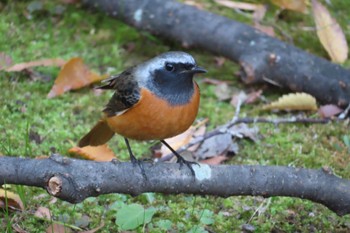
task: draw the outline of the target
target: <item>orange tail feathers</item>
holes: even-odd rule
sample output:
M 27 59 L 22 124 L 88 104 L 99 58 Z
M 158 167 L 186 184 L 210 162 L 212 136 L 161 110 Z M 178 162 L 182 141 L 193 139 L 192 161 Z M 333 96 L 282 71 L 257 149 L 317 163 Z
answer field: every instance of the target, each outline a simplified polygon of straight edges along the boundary
M 105 120 L 100 120 L 90 131 L 90 132 L 85 135 L 79 142 L 78 145 L 80 147 L 89 146 L 96 146 L 104 144 L 110 140 L 113 136 L 115 134 L 110 128 Z

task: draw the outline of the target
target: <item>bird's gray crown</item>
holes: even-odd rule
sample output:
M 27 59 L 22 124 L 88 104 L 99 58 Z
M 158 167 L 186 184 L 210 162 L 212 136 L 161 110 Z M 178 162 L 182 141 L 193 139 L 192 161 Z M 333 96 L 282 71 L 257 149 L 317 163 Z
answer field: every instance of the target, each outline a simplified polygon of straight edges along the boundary
M 195 66 L 196 62 L 193 57 L 189 54 L 181 51 L 171 51 L 159 55 L 141 64 L 136 67 L 135 72 L 136 77 L 141 85 L 146 85 L 147 81 L 149 81 L 148 77 L 153 74 L 155 70 L 162 69 L 165 65 L 167 63 L 174 63 L 191 64 Z

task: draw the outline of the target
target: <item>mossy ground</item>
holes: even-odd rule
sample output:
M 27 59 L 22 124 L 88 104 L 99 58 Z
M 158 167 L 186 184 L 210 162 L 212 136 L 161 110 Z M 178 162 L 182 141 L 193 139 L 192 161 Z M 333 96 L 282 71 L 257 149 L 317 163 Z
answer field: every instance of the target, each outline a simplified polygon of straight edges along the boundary
M 136 197 L 116 194 L 104 195 L 97 198 L 90 198 L 79 204 L 73 205 L 62 201 L 50 202 L 52 198 L 41 189 L 19 186 L 11 186 L 11 190 L 20 194 L 25 204 L 25 212 L 1 213 L 0 227 L 11 233 L 11 225 L 16 224 L 29 232 L 44 232 L 50 223 L 37 218 L 32 214 L 40 206 L 49 207 L 54 220 L 74 225 L 85 216 L 90 217 L 88 228 L 96 227 L 103 220 L 105 225 L 101 232 L 117 232 L 119 227 L 115 224 L 115 211 L 124 203 L 139 203 L 145 206 L 153 206 L 158 210 L 150 223 L 136 231 L 163 232 L 168 229 L 177 232 L 201 232 L 205 229 L 214 232 L 240 232 L 243 224 L 249 223 L 256 228 L 255 232 L 350 232 L 350 216 L 338 217 L 324 206 L 296 198 L 277 197 L 264 199 L 260 197 L 239 197 L 221 198 L 184 195 L 165 196 L 158 194 L 146 194 Z M 67 59 L 77 56 L 83 58 L 88 65 L 100 73 L 116 73 L 131 65 L 167 50 L 182 49 L 179 45 L 170 43 L 143 32 L 138 32 L 132 28 L 98 13 L 92 13 L 73 5 L 63 5 L 56 1 L 9 1 L 0 3 L 0 51 L 10 55 L 14 63 L 57 57 Z M 46 98 L 58 72 L 58 68 L 36 68 L 38 75 L 30 78 L 26 73 L 12 73 L 0 72 L 0 153 L 4 155 L 33 157 L 57 152 L 63 154 L 85 133 L 100 116 L 101 110 L 111 94 L 106 92 L 97 97 L 89 87 L 68 93 L 53 99 Z M 350 179 L 350 156 L 344 138 L 349 137 L 348 122 L 323 125 L 302 125 L 293 124 L 276 126 L 259 124 L 260 131 L 264 138 L 258 143 L 240 141 L 240 152 L 227 163 L 244 164 L 284 165 L 319 169 L 324 166 L 330 166 L 338 176 Z M 296 45 L 317 55 L 326 56 L 314 32 L 300 30 L 300 26 L 313 26 L 311 16 L 286 12 L 283 19 L 276 22 L 275 8 L 271 5 L 265 23 L 277 24 L 282 30 L 293 38 Z M 202 96 L 199 118 L 210 118 L 210 128 L 226 122 L 232 117 L 234 110 L 230 104 L 216 100 L 213 86 L 206 85 L 199 80 Z M 228 60 L 221 68 L 216 66 L 212 54 L 194 50 L 190 50 L 200 64 L 208 69 L 208 77 L 230 80 L 239 67 Z M 333 1 L 330 10 L 344 28 L 346 36 L 349 36 L 347 11 L 350 7 L 349 1 Z M 250 23 L 249 17 L 219 6 L 210 1 L 205 1 L 212 11 L 243 22 Z M 125 145 L 120 138 L 114 137 L 110 144 L 121 159 L 128 159 Z M 150 142 L 138 143 L 132 142 L 134 153 L 145 158 L 150 156 Z M 241 115 L 256 116 L 260 104 L 242 106 Z M 267 89 L 264 94 L 269 100 L 277 96 L 274 89 Z M 128 43 L 133 43 L 136 47 L 131 53 L 124 49 Z M 213 224 L 203 221 L 203 213 L 213 220 Z M 261 116 L 275 117 L 271 112 L 258 112 Z M 239 88 L 246 88 L 235 78 L 233 84 Z M 40 142 L 33 141 L 34 135 L 40 135 Z M 281 114 L 280 117 L 288 117 L 288 114 Z

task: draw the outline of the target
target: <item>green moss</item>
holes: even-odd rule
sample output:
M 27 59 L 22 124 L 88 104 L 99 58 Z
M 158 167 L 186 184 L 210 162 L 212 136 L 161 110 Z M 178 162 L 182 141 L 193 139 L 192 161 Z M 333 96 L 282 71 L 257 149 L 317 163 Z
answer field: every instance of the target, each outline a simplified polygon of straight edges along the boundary
M 40 205 L 49 208 L 54 220 L 74 225 L 84 214 L 90 217 L 89 228 L 97 227 L 103 219 L 105 226 L 101 232 L 115 232 L 119 230 L 115 222 L 115 214 L 122 205 L 138 202 L 146 207 L 152 206 L 157 208 L 156 214 L 146 229 L 152 232 L 164 232 L 169 226 L 176 231 L 185 232 L 196 229 L 207 229 L 216 232 L 226 232 L 241 231 L 243 224 L 250 224 L 256 228 L 256 232 L 280 231 L 289 232 L 308 232 L 312 231 L 345 232 L 350 228 L 350 217 L 338 217 L 324 206 L 307 201 L 293 198 L 279 197 L 264 199 L 260 197 L 239 197 L 221 198 L 184 195 L 169 196 L 154 194 L 151 201 L 147 196 L 131 197 L 127 195 L 113 194 L 87 199 L 82 203 L 75 205 L 60 201 L 50 202 L 52 198 L 42 190 L 28 187 L 12 186 L 12 190 L 20 194 L 25 203 L 25 211 L 10 214 L 10 220 L 29 232 L 44 232 L 51 222 L 33 217 L 33 213 Z M 85 63 L 100 73 L 116 73 L 131 65 L 170 49 L 184 49 L 177 44 L 168 44 L 156 37 L 136 30 L 101 14 L 88 12 L 73 5 L 62 5 L 57 1 L 9 1 L 0 4 L 0 51 L 10 55 L 14 63 L 57 57 L 67 59 L 77 56 L 83 58 Z M 33 157 L 57 152 L 66 155 L 68 150 L 84 135 L 99 118 L 103 107 L 111 96 L 111 92 L 105 92 L 98 96 L 89 88 L 66 93 L 59 97 L 51 99 L 46 98 L 58 72 L 58 68 L 34 68 L 37 74 L 32 77 L 26 73 L 12 73 L 0 72 L 0 113 L 0 154 Z M 257 144 L 247 140 L 240 141 L 240 152 L 227 163 L 295 166 L 318 169 L 328 165 L 336 174 L 345 178 L 350 178 L 350 169 L 348 122 L 336 124 L 318 125 L 277 125 L 259 124 L 260 133 L 263 137 Z M 263 23 L 269 25 L 276 25 L 294 40 L 295 45 L 321 56 L 326 56 L 314 32 L 304 31 L 299 28 L 313 26 L 312 16 L 283 11 L 280 18 L 276 17 L 278 9 L 271 5 Z M 204 83 L 198 79 L 202 95 L 199 118 L 209 118 L 209 130 L 230 120 L 234 113 L 234 108 L 228 103 L 218 101 L 215 96 L 215 87 Z M 228 60 L 221 68 L 215 64 L 213 55 L 196 50 L 190 50 L 200 65 L 210 70 L 207 77 L 231 81 L 234 86 L 245 88 L 234 76 L 239 67 Z M 333 1 L 329 9 L 343 27 L 347 27 L 349 3 L 345 1 Z M 209 0 L 204 2 L 212 11 L 252 25 L 251 18 L 218 5 Z M 250 116 L 281 117 L 288 117 L 288 113 L 276 115 L 266 112 L 258 111 L 263 104 L 242 105 L 241 114 Z M 122 137 L 115 136 L 109 144 L 121 160 L 128 160 L 128 154 Z M 147 158 L 151 156 L 150 147 L 157 142 L 132 142 L 133 151 L 140 158 Z M 265 89 L 264 96 L 271 101 L 282 93 L 278 89 Z M 127 52 L 124 47 L 131 42 L 136 48 L 131 52 Z M 1 226 L 6 226 L 5 214 L 0 212 Z M 279 38 L 285 39 L 282 34 L 278 33 Z M 345 30 L 346 35 L 349 36 L 349 30 Z

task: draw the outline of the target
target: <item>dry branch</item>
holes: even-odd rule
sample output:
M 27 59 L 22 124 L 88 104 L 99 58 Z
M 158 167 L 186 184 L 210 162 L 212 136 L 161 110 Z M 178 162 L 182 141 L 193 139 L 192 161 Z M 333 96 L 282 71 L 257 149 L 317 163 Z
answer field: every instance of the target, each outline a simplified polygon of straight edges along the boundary
M 256 166 L 230 165 L 210 166 L 206 165 L 194 166 L 196 176 L 192 177 L 189 170 L 184 166 L 179 170 L 179 164 L 163 163 L 143 163 L 148 180 L 144 179 L 138 167 L 128 162 L 98 162 L 66 158 L 58 155 L 54 155 L 46 159 L 33 159 L 10 157 L 0 157 L 0 184 L 17 184 L 44 188 L 52 195 L 69 202 L 76 203 L 83 201 L 87 197 L 110 193 L 122 193 L 136 195 L 146 192 L 157 192 L 167 194 L 173 194 L 184 193 L 189 194 L 212 195 L 226 197 L 237 195 L 248 195 L 269 197 L 274 196 L 286 196 L 303 198 L 323 204 L 339 215 L 350 214 L 350 181 L 335 176 L 326 169 L 317 170 L 275 166 Z
M 94 9 L 98 9 L 137 28 L 149 31 L 154 34 L 180 42 L 184 45 L 200 47 L 217 54 L 227 57 L 241 65 L 241 76 L 245 83 L 267 82 L 294 91 L 309 93 L 323 103 L 332 103 L 344 108 L 350 103 L 350 72 L 342 67 L 303 51 L 279 40 L 268 36 L 249 26 L 209 12 L 203 11 L 176 1 L 168 0 L 149 0 L 145 1 L 133 0 L 124 1 L 118 0 L 83 0 L 83 4 Z

